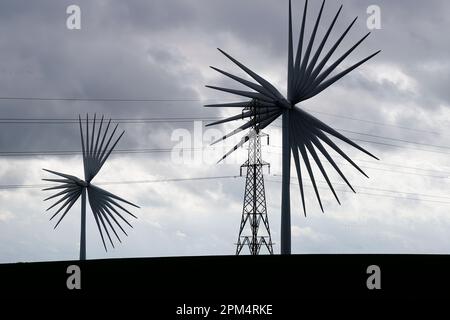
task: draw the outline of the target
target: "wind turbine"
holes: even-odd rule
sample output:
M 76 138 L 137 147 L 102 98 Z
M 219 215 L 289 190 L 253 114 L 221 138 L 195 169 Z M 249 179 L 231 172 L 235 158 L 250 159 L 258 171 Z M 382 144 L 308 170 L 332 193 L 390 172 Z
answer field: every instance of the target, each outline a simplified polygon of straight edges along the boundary
M 111 123 L 111 118 L 108 122 L 102 136 L 102 129 L 104 122 L 104 117 L 101 118 L 98 130 L 96 131 L 96 115 L 94 115 L 91 134 L 89 132 L 89 118 L 87 114 L 86 119 L 86 138 L 84 135 L 81 118 L 79 115 L 79 122 L 84 169 L 84 181 L 74 176 L 46 169 L 44 170 L 59 177 L 58 179 L 42 179 L 59 184 L 42 190 L 52 190 L 63 190 L 45 199 L 45 201 L 60 197 L 47 211 L 62 203 L 58 210 L 53 215 L 50 219 L 51 220 L 60 214 L 59 219 L 54 227 L 56 228 L 81 195 L 81 226 L 80 249 L 80 260 L 86 260 L 86 193 L 87 191 L 90 206 L 98 228 L 105 250 L 108 251 L 103 232 L 105 232 L 113 249 L 114 245 L 110 232 L 111 230 L 120 243 L 121 240 L 115 228 L 118 227 L 126 236 L 127 234 L 119 220 L 131 227 L 131 225 L 119 211 L 123 211 L 132 217 L 138 218 L 120 204 L 123 203 L 139 208 L 138 206 L 90 183 L 98 173 L 125 132 L 123 131 L 111 146 L 111 142 L 117 130 L 118 125 L 117 123 L 108 139 L 106 139 Z
M 256 83 L 236 76 L 214 67 L 211 68 L 253 90 L 254 91 L 244 91 L 213 86 L 206 86 L 210 88 L 253 99 L 258 101 L 257 107 L 250 111 L 244 111 L 239 114 L 211 124 L 212 125 L 236 120 L 247 119 L 246 123 L 217 141 L 224 140 L 231 136 L 254 126 L 258 130 L 262 130 L 282 115 L 282 183 L 281 218 L 281 254 L 291 254 L 290 181 L 291 151 L 293 156 L 297 173 L 300 188 L 303 210 L 306 216 L 306 210 L 303 187 L 303 179 L 300 162 L 300 155 L 307 170 L 322 212 L 323 208 L 308 153 L 316 164 L 339 204 L 339 199 L 330 181 L 318 155 L 319 151 L 333 167 L 354 193 L 355 191 L 323 145 L 325 144 L 338 153 L 366 177 L 368 176 L 330 139 L 328 135 L 343 141 L 357 149 L 378 160 L 375 156 L 326 124 L 305 111 L 299 104 L 315 96 L 358 67 L 379 53 L 378 51 L 344 70 L 332 75 L 333 71 L 369 36 L 370 32 L 364 36 L 333 63 L 327 66 L 328 62 L 357 19 L 355 18 L 329 49 L 327 53 L 320 59 L 322 52 L 342 9 L 342 4 L 331 22 L 325 34 L 313 54 L 313 47 L 325 4 L 325 0 L 323 1 L 308 42 L 305 35 L 305 28 L 308 4 L 308 0 L 305 1 L 298 45 L 295 56 L 293 48 L 291 1 L 289 0 L 288 63 L 287 97 L 283 96 L 273 85 L 222 50 L 217 49 L 250 76 Z M 205 107 L 224 107 L 245 108 L 248 102 L 231 103 L 207 105 Z M 221 159 L 222 160 L 241 145 L 249 140 L 245 136 L 237 146 Z

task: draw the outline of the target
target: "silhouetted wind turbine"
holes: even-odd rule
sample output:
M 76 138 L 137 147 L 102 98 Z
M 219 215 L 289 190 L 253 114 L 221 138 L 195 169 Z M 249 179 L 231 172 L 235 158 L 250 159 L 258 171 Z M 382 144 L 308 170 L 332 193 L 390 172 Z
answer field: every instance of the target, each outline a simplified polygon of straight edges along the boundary
M 339 204 L 339 199 L 318 156 L 319 151 L 324 156 L 351 189 L 355 191 L 325 148 L 323 143 L 329 146 L 350 163 L 367 178 L 367 176 L 327 135 L 333 136 L 376 159 L 376 157 L 355 143 L 296 105 L 315 96 L 358 67 L 379 53 L 378 51 L 335 75 L 331 75 L 349 54 L 367 38 L 370 32 L 363 37 L 334 62 L 330 66 L 325 66 L 355 22 L 355 18 L 321 59 L 321 54 L 342 9 L 342 4 L 313 54 L 312 50 L 325 3 L 323 0 L 321 7 L 310 36 L 309 41 L 305 41 L 305 26 L 308 4 L 307 0 L 305 3 L 297 50 L 295 56 L 293 50 L 291 3 L 289 0 L 289 25 L 287 99 L 282 95 L 273 85 L 222 50 L 218 50 L 255 80 L 257 83 L 246 80 L 214 67 L 211 68 L 253 90 L 254 91 L 244 91 L 212 86 L 207 87 L 252 99 L 259 102 L 253 111 L 245 111 L 235 116 L 210 124 L 211 125 L 249 118 L 247 122 L 219 140 L 224 140 L 233 135 L 251 127 L 262 130 L 282 115 L 282 187 L 281 220 L 281 254 L 291 254 L 290 193 L 290 178 L 291 150 L 295 162 L 302 200 L 303 210 L 306 216 L 306 210 L 300 161 L 300 153 L 312 184 L 322 212 L 323 208 L 308 154 L 314 160 Z M 249 102 L 238 102 L 233 103 L 206 105 L 206 107 L 228 107 L 245 108 Z M 224 156 L 221 160 L 249 140 L 248 137 L 244 137 L 234 149 Z
M 96 117 L 94 114 L 91 135 L 89 133 L 89 119 L 87 115 L 86 120 L 86 138 L 84 138 L 81 117 L 79 117 L 79 121 L 84 169 L 84 181 L 74 176 L 50 170 L 42 169 L 48 172 L 60 177 L 59 179 L 43 179 L 43 180 L 57 183 L 59 185 L 42 190 L 63 190 L 45 199 L 45 201 L 55 198 L 60 197 L 47 211 L 62 203 L 62 204 L 56 212 L 50 219 L 51 220 L 60 214 L 59 219 L 54 228 L 56 228 L 81 195 L 81 226 L 80 249 L 80 260 L 86 260 L 86 192 L 87 190 L 90 205 L 94 217 L 106 252 L 107 248 L 103 232 L 105 232 L 113 248 L 114 244 L 110 232 L 111 230 L 120 243 L 121 240 L 115 228 L 118 227 L 126 236 L 127 234 L 120 222 L 120 220 L 131 227 L 131 225 L 123 216 L 119 211 L 121 210 L 134 218 L 138 218 L 122 206 L 120 202 L 139 208 L 138 206 L 90 183 L 100 170 L 124 133 L 124 130 L 111 146 L 111 142 L 118 126 L 116 125 L 108 139 L 106 139 L 110 126 L 112 120 L 109 120 L 102 134 L 102 129 L 104 121 L 103 115 L 96 134 Z

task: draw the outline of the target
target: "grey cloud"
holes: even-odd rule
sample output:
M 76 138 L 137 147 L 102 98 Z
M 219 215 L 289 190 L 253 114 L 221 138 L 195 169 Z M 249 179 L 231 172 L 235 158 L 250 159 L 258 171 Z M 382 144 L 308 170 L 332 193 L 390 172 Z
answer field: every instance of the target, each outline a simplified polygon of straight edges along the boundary
M 0 5 L 0 96 L 118 98 L 188 98 L 229 99 L 231 97 L 203 89 L 204 84 L 230 84 L 227 79 L 208 72 L 209 63 L 223 69 L 236 68 L 214 48 L 221 47 L 256 70 L 262 66 L 267 72 L 284 80 L 287 51 L 287 1 L 254 0 L 246 1 L 199 0 L 147 1 L 77 1 L 82 9 L 82 31 L 68 31 L 65 27 L 65 8 L 71 1 L 44 1 L 4 0 Z M 383 52 L 366 66 L 339 81 L 334 88 L 303 104 L 308 109 L 429 131 L 439 131 L 437 135 L 322 115 L 317 116 L 334 127 L 425 143 L 449 145 L 450 138 L 438 120 L 450 104 L 448 84 L 450 46 L 444 35 L 450 24 L 447 14 L 450 4 L 442 0 L 425 1 L 349 0 L 343 1 L 344 7 L 332 38 L 339 34 L 356 15 L 359 20 L 338 53 L 344 53 L 349 44 L 366 33 L 365 18 L 367 5 L 378 4 L 381 9 L 383 30 L 374 30 L 368 40 L 349 57 L 346 66 L 381 48 Z M 117 256 L 231 253 L 240 213 L 243 188 L 242 181 L 231 180 L 156 186 L 135 186 L 135 196 L 143 205 L 145 217 L 123 248 L 107 255 L 95 244 L 96 234 L 92 229 L 90 235 L 93 257 Z M 449 249 L 443 243 L 444 231 L 431 235 L 438 217 L 415 224 L 416 232 L 401 227 L 402 215 L 432 208 L 433 214 L 441 214 L 445 209 L 427 203 L 411 204 L 405 200 L 397 210 L 394 201 L 345 194 L 345 204 L 340 208 L 330 201 L 329 208 L 336 220 L 328 215 L 323 218 L 293 218 L 300 228 L 311 227 L 310 235 L 301 236 L 293 242 L 297 252 L 370 251 L 396 251 L 433 250 L 444 251 Z M 71 258 L 76 255 L 77 215 L 73 214 L 64 231 L 49 232 L 51 228 L 39 212 L 43 209 L 40 192 L 0 191 L 1 212 L 13 212 L 13 219 L 0 222 L 0 260 L 5 261 Z M 97 102 L 14 101 L 0 100 L 0 118 L 73 118 L 86 112 L 119 118 L 218 116 L 224 111 L 203 109 L 200 102 L 115 103 Z M 71 150 L 80 149 L 77 125 L 46 125 L 0 124 L 0 151 Z M 197 176 L 237 174 L 239 165 L 185 167 L 172 165 L 165 154 L 113 157 L 108 170 L 116 170 L 123 160 L 130 163 L 129 180 L 152 176 Z M 126 134 L 119 148 L 166 148 L 171 146 L 170 135 L 174 128 L 183 127 L 192 131 L 192 123 L 168 123 L 164 124 L 123 124 Z M 51 158 L 0 159 L 7 163 L 8 171 L 0 171 L 1 183 L 39 183 L 41 165 L 77 163 L 77 158 Z M 439 192 L 447 187 L 446 180 L 418 179 L 372 170 L 370 181 L 357 182 L 362 185 L 381 184 L 397 180 L 396 189 L 416 188 L 417 192 Z M 439 167 L 447 164 L 446 155 L 391 148 L 379 145 L 367 145 L 384 160 L 399 163 L 413 161 Z M 393 66 L 417 83 L 417 91 L 411 94 L 389 81 L 378 82 L 367 70 L 376 70 L 379 65 Z M 358 203 L 381 208 L 378 217 L 375 209 L 367 210 L 374 216 L 363 223 L 375 225 L 368 237 L 364 229 L 349 230 L 338 227 L 346 213 L 359 213 L 367 219 L 367 212 L 361 212 Z M 276 237 L 279 226 L 279 184 L 267 183 L 272 228 Z M 327 1 L 323 18 L 325 23 L 331 20 L 341 1 Z M 293 0 L 295 32 L 297 36 L 303 1 Z M 218 214 L 209 216 L 207 221 L 195 221 L 197 206 Z M 170 192 L 175 189 L 180 197 L 173 199 L 158 195 L 159 190 Z M 194 208 L 184 207 L 181 194 L 196 200 Z M 320 1 L 311 1 L 309 20 L 317 14 Z M 180 229 L 190 240 L 184 242 L 175 236 Z M 419 235 L 425 240 L 423 246 L 413 239 Z M 31 220 L 38 224 L 33 233 L 30 226 Z M 223 198 L 215 201 L 206 191 Z M 385 222 L 390 213 L 398 220 Z M 444 220 L 441 228 L 448 231 L 448 221 Z M 21 243 L 14 233 L 25 235 Z M 298 186 L 292 188 L 293 196 L 298 194 Z M 161 225 L 161 230 L 151 224 L 156 221 Z M 102 179 L 109 178 L 107 170 Z M 311 207 L 315 201 L 311 193 Z

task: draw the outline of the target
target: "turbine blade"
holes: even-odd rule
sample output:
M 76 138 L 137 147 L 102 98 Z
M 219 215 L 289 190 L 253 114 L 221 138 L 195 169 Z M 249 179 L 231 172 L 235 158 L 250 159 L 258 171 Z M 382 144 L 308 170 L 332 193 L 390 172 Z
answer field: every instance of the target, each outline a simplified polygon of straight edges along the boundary
M 352 71 L 378 54 L 382 50 L 379 50 L 366 58 L 362 60 L 350 67 L 331 78 L 322 83 L 315 89 L 314 89 L 312 93 L 308 94 L 305 100 L 311 98 L 311 97 L 316 95 L 321 92 Z
M 102 207 L 98 209 L 104 214 L 108 214 L 113 220 L 116 224 L 122 231 L 127 237 L 128 235 L 121 225 L 120 224 L 116 219 L 113 214 L 109 213 L 111 212 L 105 208 Z M 118 236 L 119 241 L 121 242 L 120 238 Z
M 248 135 L 244 136 L 238 144 L 236 145 L 221 158 L 217 163 L 219 163 L 229 156 L 229 155 L 235 151 L 244 144 L 252 137 L 256 134 L 254 131 L 251 131 Z
M 293 68 L 294 68 L 293 53 L 293 49 L 292 28 L 292 15 L 291 4 L 291 0 L 289 0 L 289 25 L 288 30 L 289 28 L 288 40 L 289 44 L 288 45 L 288 99 L 291 100 L 291 96 L 293 95 L 293 84 L 294 72 Z
M 217 49 L 234 63 L 238 66 L 244 71 L 251 77 L 261 85 L 272 93 L 272 94 L 280 99 L 284 98 L 281 94 L 273 85 L 263 78 L 245 66 L 225 52 L 219 48 Z
M 98 151 L 96 155 L 97 158 L 99 158 L 99 155 L 103 149 L 102 150 L 103 146 L 103 145 L 109 129 L 111 122 L 111 118 L 108 122 L 107 126 L 104 132 L 100 145 L 98 149 Z
M 102 128 L 104 119 L 104 115 L 103 114 L 100 123 L 96 140 L 93 155 L 96 159 L 97 158 L 98 150 L 98 146 L 100 138 Z
M 125 132 L 124 130 L 119 136 L 115 142 L 104 157 L 101 159 L 100 168 L 101 168 L 116 146 L 119 141 L 122 137 Z
M 340 206 L 341 203 L 329 179 L 325 169 L 322 164 L 314 148 L 308 139 L 305 139 L 305 144 L 306 146 L 320 170 L 328 185 L 336 199 Z
M 113 200 L 112 199 L 116 199 L 117 200 L 125 203 L 129 205 L 133 206 L 137 208 L 141 208 L 140 207 L 133 203 L 128 201 L 109 192 L 105 190 L 94 185 L 90 185 L 91 189 L 96 191 L 96 192 L 108 197 L 109 198 L 113 198 L 111 199 L 107 199 L 123 210 L 127 212 L 134 217 L 137 218 L 137 217 L 130 213 L 125 209 L 124 209 L 118 204 Z
M 44 181 L 53 182 L 60 183 L 64 183 L 64 184 L 68 183 L 73 184 L 73 181 L 72 180 L 64 179 L 47 179 L 45 178 L 40 180 Z
M 366 177 L 369 178 L 367 174 L 357 165 L 352 161 L 350 157 L 349 157 L 325 134 L 323 132 L 316 128 L 312 128 L 320 139 L 327 144 L 334 150 L 339 154 L 346 160 L 362 174 Z
M 81 188 L 78 190 L 71 191 L 68 193 L 63 197 L 59 199 L 46 210 L 44 211 L 48 211 L 56 206 L 65 200 L 69 198 L 69 200 L 76 194 L 81 192 Z M 60 212 L 70 201 L 66 201 L 56 212 L 50 220 Z
M 210 144 L 213 145 L 230 137 L 244 130 L 253 126 L 259 122 L 261 122 L 267 119 L 271 119 L 274 115 L 278 115 L 281 113 L 278 111 L 274 111 L 269 113 L 258 119 L 252 119 L 248 121 L 248 122 L 236 129 L 219 139 Z
M 86 150 L 87 156 L 90 156 L 89 141 L 89 121 L 88 114 L 86 114 Z
M 269 113 L 274 112 L 273 109 L 269 109 L 265 110 L 260 110 L 243 112 L 243 113 L 233 116 L 220 120 L 207 124 L 206 127 L 226 123 L 232 121 L 238 120 L 242 120 L 249 117 L 262 115 L 265 114 Z
M 126 236 L 127 234 L 119 223 L 114 217 L 110 210 L 114 211 L 125 223 L 132 227 L 130 223 L 125 219 L 122 216 L 112 205 L 111 203 L 113 203 L 126 212 L 133 216 L 134 216 L 125 209 L 118 204 L 107 196 L 108 192 L 95 186 L 91 185 L 88 191 L 89 200 L 93 211 L 96 210 L 104 215 L 109 225 L 111 225 L 111 223 L 106 215 L 106 212 L 110 216 L 119 227 L 123 231 Z M 111 227 L 116 236 L 120 239 L 117 234 L 113 226 Z M 107 231 L 106 227 L 104 231 Z M 99 215 L 100 219 L 102 217 Z
M 244 126 L 240 126 L 240 127 L 232 131 L 221 138 L 211 143 L 211 146 L 217 144 L 218 142 L 226 140 L 227 138 L 236 134 L 244 130 L 244 129 L 241 128 Z
M 274 114 L 274 115 L 269 118 L 258 123 L 258 130 L 263 130 L 265 128 L 278 118 L 282 113 L 280 110 L 279 112 Z
M 87 174 L 87 154 L 85 146 L 83 131 L 81 117 L 81 115 L 79 115 L 79 124 L 81 140 L 82 149 L 83 165 L 84 176 L 86 180 Z
M 302 59 L 303 43 L 305 27 L 306 17 L 307 12 L 308 0 L 305 1 L 305 2 L 302 21 L 298 44 L 297 49 L 295 63 L 294 71 L 295 76 L 294 83 L 298 82 L 300 77 L 299 73 L 300 71 L 300 67 Z
M 81 117 L 79 114 L 79 123 L 81 139 L 82 149 L 83 159 L 83 161 L 86 156 L 86 153 L 84 141 L 83 131 L 82 126 Z
M 322 70 L 325 65 L 331 57 L 332 55 L 338 47 L 339 45 L 345 37 L 356 21 L 357 17 L 350 23 L 350 24 L 341 36 L 336 42 L 319 64 L 314 70 L 311 75 L 311 79 L 316 79 L 319 74 Z M 313 83 L 306 87 L 304 91 L 308 90 L 312 87 Z
M 303 127 L 297 122 L 294 122 L 294 124 L 301 133 L 304 138 L 304 143 L 306 147 L 316 163 L 320 170 L 328 185 L 336 199 L 339 204 L 341 204 L 339 199 L 329 179 L 325 169 L 322 164 L 315 150 L 310 141 L 310 139 L 312 135 Z
M 312 169 L 304 144 L 303 138 L 299 138 L 300 142 L 298 146 L 303 159 L 308 172 L 317 198 L 322 212 L 324 212 L 322 204 L 319 193 L 317 187 Z
M 124 211 L 136 219 L 137 219 L 137 216 L 136 216 L 113 199 L 117 199 L 118 200 L 134 206 L 137 207 L 137 206 L 129 202 L 114 195 L 107 197 L 107 201 L 112 204 Z
M 259 93 L 252 92 L 239 90 L 225 88 L 213 86 L 206 85 L 205 87 L 216 90 L 234 94 L 237 95 L 254 99 L 261 100 L 267 102 L 273 102 L 275 101 L 271 98 L 266 97 L 266 96 Z
M 278 99 L 272 93 L 263 87 L 259 85 L 249 81 L 236 76 L 220 69 L 212 66 L 210 66 L 210 68 L 244 85 L 251 89 L 255 90 L 261 94 L 266 96 L 271 99 Z
M 241 102 L 228 103 L 216 104 L 212 104 L 204 105 L 204 107 L 220 107 L 220 108 L 224 107 L 228 107 L 245 108 L 249 106 L 251 102 L 252 101 L 245 101 Z M 262 101 L 257 101 L 259 102 L 253 106 L 257 108 L 263 107 L 268 108 L 278 108 L 274 103 L 270 103 Z
M 78 187 L 76 186 L 71 186 L 66 188 L 64 188 L 66 189 L 53 195 L 44 199 L 44 201 L 47 201 L 54 198 L 58 197 L 71 191 L 74 190 L 78 189 Z
M 80 195 L 79 194 L 73 198 L 72 199 L 66 208 L 64 212 L 61 216 L 58 221 L 54 227 L 55 230 L 57 227 L 68 212 L 72 207 L 74 204 L 78 199 Z
M 76 182 L 79 180 L 78 178 L 72 175 L 70 175 L 47 169 L 43 169 L 43 170 L 53 174 L 67 179 L 71 181 Z
M 315 89 L 313 89 L 314 92 L 321 82 L 325 80 L 326 77 L 340 65 L 342 61 L 346 58 L 370 35 L 370 32 L 369 32 L 348 50 L 339 58 L 329 67 L 315 79 L 314 79 L 312 85 L 311 83 L 311 87 Z
M 96 113 L 94 113 L 93 124 L 91 138 L 90 136 L 91 143 L 90 147 L 91 153 L 92 157 L 94 153 L 94 139 L 95 135 L 96 119 Z
M 206 127 L 212 126 L 237 120 L 242 120 L 249 117 L 253 116 L 255 113 L 252 111 L 247 111 L 249 112 L 244 112 L 240 114 L 233 116 L 220 120 L 207 124 Z
M 306 217 L 306 209 L 304 193 L 302 175 L 301 171 L 301 167 L 299 159 L 298 148 L 298 144 L 296 140 L 295 134 L 291 134 L 291 141 L 294 141 L 293 142 L 290 147 L 293 155 L 296 168 L 298 181 L 300 190 L 303 209 L 305 217 Z M 293 132 L 293 127 L 291 123 L 291 132 Z
M 118 124 L 116 124 L 116 125 L 108 140 L 99 157 L 97 158 L 102 159 L 103 159 L 105 154 L 107 151 L 110 143 L 118 127 Z
M 292 147 L 292 149 L 291 147 L 294 158 L 294 160 L 296 168 L 298 181 L 301 195 L 302 204 L 305 217 L 306 217 L 306 208 L 304 194 L 303 183 L 302 179 L 301 168 L 299 160 L 298 150 L 296 146 Z
M 106 219 L 106 221 L 110 227 L 110 228 L 113 232 L 120 243 L 121 243 L 121 240 L 116 231 L 114 227 L 106 214 L 99 208 L 98 210 L 100 215 L 102 215 L 104 219 L 105 221 Z M 114 248 L 114 245 L 113 246 Z
M 42 189 L 41 191 L 47 191 L 61 189 L 66 189 L 64 188 L 72 187 L 73 185 L 73 183 L 65 183 L 67 184 L 63 184 L 52 187 Z
M 298 108 L 295 108 L 295 111 L 300 113 L 301 114 L 303 119 L 304 119 L 308 122 L 313 126 L 330 134 L 352 146 L 368 155 L 377 160 L 379 160 L 378 158 L 357 144 L 332 128 L 327 125 L 323 122 L 313 116 Z
M 76 192 L 72 192 L 65 202 L 64 203 L 52 216 L 49 220 L 51 220 L 57 215 L 70 203 L 76 198 L 77 199 L 79 195 L 80 194 Z
M 107 248 L 104 238 L 103 233 L 101 229 L 99 221 L 98 221 L 99 219 L 97 215 L 97 214 L 93 213 L 95 214 L 93 214 L 99 231 L 102 241 L 105 251 L 107 252 Z
M 300 87 L 299 86 L 297 91 L 300 93 L 302 90 L 304 88 L 310 84 L 314 78 L 311 77 L 311 74 L 317 62 L 320 55 L 329 36 L 333 28 L 342 9 L 343 5 L 341 5 L 326 33 L 322 40 L 322 41 L 317 50 L 311 61 L 308 65 L 305 75 L 305 81 L 303 81 L 303 83 Z
M 317 148 L 325 157 L 328 161 L 338 173 L 341 177 L 346 183 L 353 192 L 356 193 L 356 192 L 345 176 L 341 171 L 337 165 L 324 147 L 320 141 L 314 134 L 310 134 L 309 136 L 310 136 L 312 142 Z
M 109 202 L 105 202 L 105 206 L 104 209 L 108 211 L 111 210 L 125 222 L 129 227 L 133 228 L 133 226 L 118 212 Z
M 297 86 L 301 86 L 306 79 L 305 80 L 306 66 L 308 65 L 309 59 L 314 42 L 317 31 L 321 18 L 325 2 L 325 0 L 323 0 L 314 28 L 309 41 L 308 46 L 305 52 L 305 56 L 304 56 L 300 69 L 300 77 L 297 79 L 300 81 Z
M 113 248 L 114 248 L 114 244 L 109 233 L 107 226 L 106 226 L 102 216 L 98 211 L 96 214 L 98 217 L 102 225 Z

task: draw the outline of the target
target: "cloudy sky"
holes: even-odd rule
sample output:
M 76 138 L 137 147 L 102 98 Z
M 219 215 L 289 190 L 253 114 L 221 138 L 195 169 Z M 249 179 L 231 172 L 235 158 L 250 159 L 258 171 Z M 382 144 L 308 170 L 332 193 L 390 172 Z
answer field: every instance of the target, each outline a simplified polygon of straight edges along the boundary
M 215 165 L 216 161 L 240 136 L 213 149 L 208 147 L 212 138 L 236 126 L 221 126 L 207 132 L 201 120 L 229 115 L 231 110 L 205 109 L 203 103 L 229 101 L 235 97 L 206 89 L 204 84 L 236 86 L 207 67 L 211 65 L 242 75 L 240 71 L 215 49 L 222 48 L 274 83 L 282 93 L 286 91 L 287 29 L 287 0 L 201 0 L 107 1 L 3 0 L 0 8 L 0 262 L 37 261 L 78 259 L 81 209 L 76 205 L 55 231 L 43 200 L 47 195 L 38 187 L 47 176 L 41 169 L 45 167 L 82 177 L 82 160 L 80 155 L 57 156 L 44 153 L 81 150 L 77 123 L 47 120 L 74 119 L 80 114 L 101 114 L 114 119 L 148 119 L 144 121 L 125 121 L 119 126 L 127 131 L 116 149 L 139 152 L 113 154 L 96 179 L 96 183 L 227 176 L 239 175 L 239 165 L 246 160 L 246 148 L 240 149 L 224 164 Z M 350 193 L 339 177 L 330 173 L 342 202 L 340 207 L 319 176 L 325 212 L 321 213 L 311 187 L 306 189 L 308 217 L 302 215 L 298 185 L 292 184 L 292 253 L 450 253 L 450 231 L 450 134 L 446 132 L 450 119 L 450 92 L 448 88 L 450 69 L 450 44 L 444 32 L 450 29 L 450 3 L 446 1 L 329 0 L 325 7 L 320 36 L 342 2 L 345 6 L 331 36 L 334 40 L 357 15 L 358 20 L 336 55 L 341 54 L 367 32 L 367 7 L 374 4 L 381 8 L 381 26 L 343 63 L 344 68 L 381 48 L 382 53 L 319 95 L 300 105 L 377 155 L 382 160 L 376 161 L 340 143 L 371 178 L 366 179 L 341 159 L 336 160 L 357 190 L 357 194 Z M 223 179 L 110 185 L 105 188 L 141 206 L 128 238 L 113 250 L 105 252 L 92 215 L 88 211 L 87 258 L 233 254 L 241 215 L 244 178 Z M 266 175 L 266 194 L 275 252 L 279 252 L 280 204 L 280 124 L 280 120 L 267 130 L 271 145 L 264 145 L 264 159 L 271 163 L 271 175 Z M 157 99 L 148 102 L 76 101 L 7 99 L 31 97 L 105 99 Z M 66 8 L 74 3 L 81 7 L 81 30 L 68 30 Z M 303 0 L 293 0 L 294 30 L 298 32 Z M 201 122 L 151 122 L 155 118 L 194 118 Z M 170 150 L 181 146 L 194 150 L 181 160 Z M 320 2 L 312 1 L 308 23 L 317 14 Z M 165 152 L 141 152 L 156 149 Z M 9 185 L 30 187 L 5 188 Z

